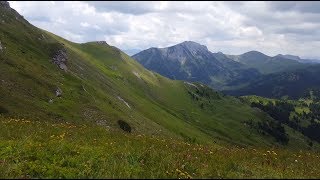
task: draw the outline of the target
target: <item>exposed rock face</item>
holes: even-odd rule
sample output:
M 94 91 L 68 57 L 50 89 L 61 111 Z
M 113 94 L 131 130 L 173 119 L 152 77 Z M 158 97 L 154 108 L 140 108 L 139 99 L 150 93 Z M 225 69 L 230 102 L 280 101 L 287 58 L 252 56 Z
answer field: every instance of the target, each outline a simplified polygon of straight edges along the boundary
M 56 95 L 57 97 L 61 97 L 62 93 L 62 90 L 58 87 L 56 90 Z
M 68 60 L 67 54 L 65 49 L 61 49 L 57 51 L 53 57 L 53 64 L 54 62 L 57 66 L 58 65 L 59 68 L 65 71 L 67 71 L 67 65 L 66 67 L 67 58 Z
M 9 8 L 10 8 L 9 2 L 5 1 L 0 1 L 0 7 Z

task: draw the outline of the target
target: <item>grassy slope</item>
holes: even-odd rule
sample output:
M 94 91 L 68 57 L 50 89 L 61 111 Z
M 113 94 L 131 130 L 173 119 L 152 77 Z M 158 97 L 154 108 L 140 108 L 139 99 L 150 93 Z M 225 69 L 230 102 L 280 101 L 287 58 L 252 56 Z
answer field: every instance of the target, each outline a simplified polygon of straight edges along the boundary
M 232 146 L 216 147 L 218 146 L 191 144 L 170 138 L 160 138 L 156 136 L 147 136 L 135 133 L 129 134 L 114 130 L 106 130 L 100 126 L 92 125 L 82 125 L 70 123 L 56 123 L 30 120 L 26 119 L 6 118 L 0 116 L 0 158 L 0 178 L 7 178 L 107 178 L 224 178 L 319 178 L 320 170 L 319 163 L 320 157 L 319 153 L 308 151 L 288 150 L 280 148 L 243 148 Z

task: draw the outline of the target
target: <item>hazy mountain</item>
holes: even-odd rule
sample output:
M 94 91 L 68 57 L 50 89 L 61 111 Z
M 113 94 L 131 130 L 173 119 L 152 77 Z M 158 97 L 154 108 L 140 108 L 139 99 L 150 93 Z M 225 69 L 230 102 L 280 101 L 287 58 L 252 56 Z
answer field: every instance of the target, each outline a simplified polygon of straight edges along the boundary
M 320 63 L 320 60 L 314 59 L 302 59 L 298 56 L 290 55 L 285 55 L 279 54 L 276 56 L 282 57 L 288 59 L 295 60 L 302 63 L 311 63 L 313 64 Z
M 269 56 L 257 51 L 250 51 L 240 55 L 225 55 L 229 58 L 233 60 L 243 64 L 249 67 L 257 69 L 260 72 L 264 74 L 268 74 L 273 73 L 280 72 L 302 68 L 309 66 L 296 60 L 299 58 L 295 56 L 284 56 L 278 55 L 273 57 Z

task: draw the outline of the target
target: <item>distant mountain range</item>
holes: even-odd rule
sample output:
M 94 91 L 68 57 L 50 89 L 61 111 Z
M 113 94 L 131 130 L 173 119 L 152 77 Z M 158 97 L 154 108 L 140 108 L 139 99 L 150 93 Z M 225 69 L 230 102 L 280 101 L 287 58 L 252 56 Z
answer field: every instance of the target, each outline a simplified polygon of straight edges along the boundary
M 259 95 L 267 97 L 281 97 L 286 96 L 296 98 L 303 96 L 309 93 L 310 88 L 314 88 L 318 78 L 316 72 L 320 72 L 320 68 L 315 67 L 312 71 L 307 69 L 315 66 L 320 61 L 308 59 L 301 59 L 300 57 L 292 55 L 285 55 L 279 54 L 273 57 L 269 56 L 257 51 L 250 51 L 240 55 L 228 55 L 221 52 L 215 53 L 210 52 L 206 46 L 190 41 L 186 41 L 179 44 L 165 48 L 150 48 L 131 56 L 148 69 L 156 72 L 169 78 L 179 80 L 186 80 L 192 82 L 198 81 L 206 84 L 216 89 L 232 95 Z
M 279 55 L 272 57 L 266 55 L 260 52 L 256 51 L 250 51 L 240 55 L 227 55 L 227 57 L 233 60 L 241 63 L 247 66 L 248 67 L 254 68 L 256 69 L 263 74 L 267 74 L 286 71 L 287 70 L 298 69 L 309 65 L 307 64 L 302 64 L 304 63 L 298 61 L 291 58 L 287 58 L 284 56 Z
M 320 60 L 316 59 L 302 59 L 298 56 L 290 55 L 286 55 L 278 54 L 277 56 L 283 57 L 287 59 L 290 59 L 295 60 L 302 63 L 314 63 L 312 64 L 320 63 Z
M 142 51 L 132 56 L 135 59 L 148 69 L 156 72 L 169 78 L 178 80 L 197 81 L 204 83 L 218 90 L 232 90 L 242 88 L 248 85 L 253 81 L 264 75 L 281 72 L 305 68 L 314 64 L 317 60 L 311 60 L 301 59 L 300 57 L 291 55 L 279 55 L 272 57 L 257 51 L 252 51 L 239 55 L 228 55 L 221 52 L 215 53 L 210 52 L 207 47 L 198 43 L 190 41 L 186 41 L 170 47 L 162 48 L 150 48 Z
M 190 41 L 185 41 L 185 42 L 166 48 L 150 48 L 132 56 L 135 59 L 148 69 L 170 78 L 180 80 L 197 81 L 205 83 L 217 89 L 223 89 L 229 86 L 235 86 L 252 80 L 261 74 L 256 70 L 246 66 L 229 58 L 222 53 L 213 53 L 208 50 L 206 46 Z

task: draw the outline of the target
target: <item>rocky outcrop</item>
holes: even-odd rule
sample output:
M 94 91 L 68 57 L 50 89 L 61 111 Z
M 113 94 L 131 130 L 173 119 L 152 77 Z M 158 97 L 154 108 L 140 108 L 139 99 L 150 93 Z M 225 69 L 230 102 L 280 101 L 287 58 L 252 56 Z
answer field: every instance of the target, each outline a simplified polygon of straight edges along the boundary
M 9 8 L 10 8 L 10 6 L 9 2 L 5 1 L 0 1 L 0 7 Z
M 59 50 L 54 54 L 53 59 L 53 63 L 57 65 L 58 65 L 59 68 L 65 71 L 67 71 L 68 67 L 67 69 L 66 63 L 68 59 L 67 54 L 65 49 L 61 49 Z
M 98 44 L 103 45 L 109 45 L 105 42 L 107 41 L 94 41 Z

